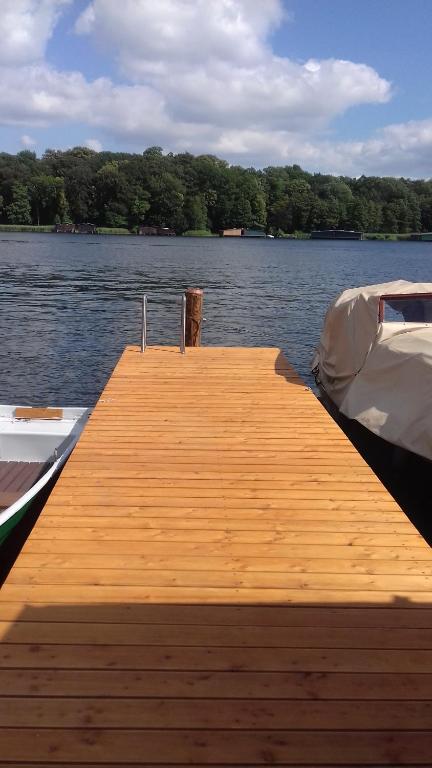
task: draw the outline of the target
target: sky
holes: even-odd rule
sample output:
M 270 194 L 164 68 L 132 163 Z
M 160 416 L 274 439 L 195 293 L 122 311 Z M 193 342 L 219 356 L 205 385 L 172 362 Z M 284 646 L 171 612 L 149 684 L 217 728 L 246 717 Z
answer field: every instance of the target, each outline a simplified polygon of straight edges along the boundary
M 100 150 L 140 152 L 153 144 L 173 152 L 211 153 L 241 166 L 300 165 L 306 170 L 346 175 L 392 175 L 419 178 L 432 178 L 432 94 L 429 83 L 432 72 L 432 0 L 0 0 L 0 150 L 13 153 L 28 148 L 41 155 L 46 148 L 61 149 L 81 145 Z

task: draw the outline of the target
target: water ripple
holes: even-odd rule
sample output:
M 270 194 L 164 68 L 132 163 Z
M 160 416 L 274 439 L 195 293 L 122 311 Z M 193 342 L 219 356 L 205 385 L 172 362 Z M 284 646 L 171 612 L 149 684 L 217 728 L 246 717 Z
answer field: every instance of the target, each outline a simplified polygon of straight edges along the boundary
M 79 236 L 33 234 L 24 239 L 18 235 L 0 240 L 0 401 L 30 404 L 90 405 L 95 402 L 124 346 L 140 340 L 140 296 L 146 291 L 149 302 L 149 343 L 179 344 L 180 295 L 189 285 L 205 288 L 205 325 L 202 342 L 213 345 L 280 346 L 310 384 L 309 364 L 328 304 L 343 288 L 403 278 L 418 281 L 432 281 L 431 268 L 432 244 L 368 242 L 334 244 L 316 241 L 240 241 L 217 239 L 208 240 L 95 237 L 88 241 Z

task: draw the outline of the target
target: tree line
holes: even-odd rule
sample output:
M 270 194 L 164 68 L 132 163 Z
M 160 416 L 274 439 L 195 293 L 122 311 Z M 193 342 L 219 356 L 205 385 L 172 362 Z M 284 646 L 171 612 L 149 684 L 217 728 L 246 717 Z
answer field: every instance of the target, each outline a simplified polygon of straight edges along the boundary
M 260 170 L 231 165 L 213 155 L 165 154 L 160 147 L 150 147 L 141 154 L 98 152 L 82 146 L 64 151 L 48 149 L 39 159 L 34 152 L 26 150 L 15 154 L 0 153 L 0 222 L 5 224 L 42 225 L 71 222 L 90 222 L 103 227 L 136 229 L 140 224 L 172 228 L 179 234 L 192 230 L 218 230 L 230 227 L 260 227 L 273 234 L 309 232 L 315 229 L 349 229 L 380 233 L 402 233 L 432 230 L 432 181 L 387 177 L 366 177 L 354 178 L 306 172 L 297 165 L 279 167 L 271 166 Z

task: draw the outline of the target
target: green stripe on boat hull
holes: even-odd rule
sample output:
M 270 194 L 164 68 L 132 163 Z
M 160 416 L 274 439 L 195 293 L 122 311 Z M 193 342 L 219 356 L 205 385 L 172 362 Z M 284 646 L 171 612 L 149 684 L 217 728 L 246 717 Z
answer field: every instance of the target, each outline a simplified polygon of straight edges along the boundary
M 18 523 L 19 523 L 26 513 L 34 501 L 36 499 L 32 499 L 25 504 L 8 520 L 1 526 L 0 531 L 0 546 L 2 546 L 4 542 Z

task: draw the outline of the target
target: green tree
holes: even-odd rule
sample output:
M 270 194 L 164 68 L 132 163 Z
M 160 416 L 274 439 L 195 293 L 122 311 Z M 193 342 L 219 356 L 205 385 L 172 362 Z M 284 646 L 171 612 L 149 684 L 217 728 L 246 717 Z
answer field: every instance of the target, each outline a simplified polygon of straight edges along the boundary
M 195 156 L 188 152 L 165 154 L 160 147 L 150 147 L 142 153 L 98 152 L 79 146 L 65 151 L 49 149 L 39 159 L 34 152 L 26 150 L 13 155 L 0 151 L 0 196 L 3 200 L 0 215 L 1 221 L 29 220 L 27 197 L 30 201 L 33 223 L 50 224 L 56 221 L 90 221 L 102 225 L 135 227 L 142 222 L 175 228 L 179 233 L 189 228 L 199 229 L 209 227 L 215 231 L 230 226 L 259 226 L 275 232 L 309 231 L 316 228 L 351 228 L 366 231 L 403 232 L 432 230 L 432 181 L 373 176 L 353 178 L 306 172 L 299 165 L 271 166 L 262 170 L 230 165 L 225 161 L 212 155 Z
M 28 225 L 32 223 L 31 214 L 31 209 L 27 187 L 20 183 L 15 183 L 12 188 L 12 201 L 6 207 L 6 215 L 9 223 L 14 224 Z
M 352 199 L 348 204 L 346 212 L 346 223 L 348 228 L 358 231 L 366 231 L 370 229 L 369 224 L 369 214 L 368 201 L 363 197 L 359 196 Z
M 336 198 L 333 197 L 327 200 L 322 200 L 318 198 L 315 198 L 312 206 L 310 218 L 310 229 L 336 229 L 340 227 L 340 210 L 338 202 Z
M 151 204 L 147 217 L 149 222 L 158 226 L 167 226 L 180 231 L 185 231 L 187 227 L 183 213 L 183 207 L 185 195 L 185 189 L 180 180 L 175 177 L 172 173 L 164 171 L 152 179 L 150 188 Z
M 149 193 L 142 189 L 137 189 L 131 200 L 129 210 L 129 222 L 131 227 L 137 226 L 143 223 L 146 215 L 150 207 L 150 197 Z
M 45 175 L 40 175 L 32 178 L 30 186 L 31 198 L 34 215 L 37 225 L 42 224 L 51 224 L 57 221 L 62 222 L 68 219 L 68 202 L 66 197 L 63 178 Z
M 205 196 L 201 193 L 187 196 L 184 203 L 184 213 L 187 229 L 198 230 L 203 230 L 207 229 L 207 206 Z
M 96 223 L 101 223 L 109 227 L 127 227 L 128 223 L 129 208 L 127 202 L 127 181 L 120 169 L 120 162 L 116 160 L 108 160 L 97 172 L 95 178 L 95 185 L 96 203 L 99 215 L 99 221 Z

